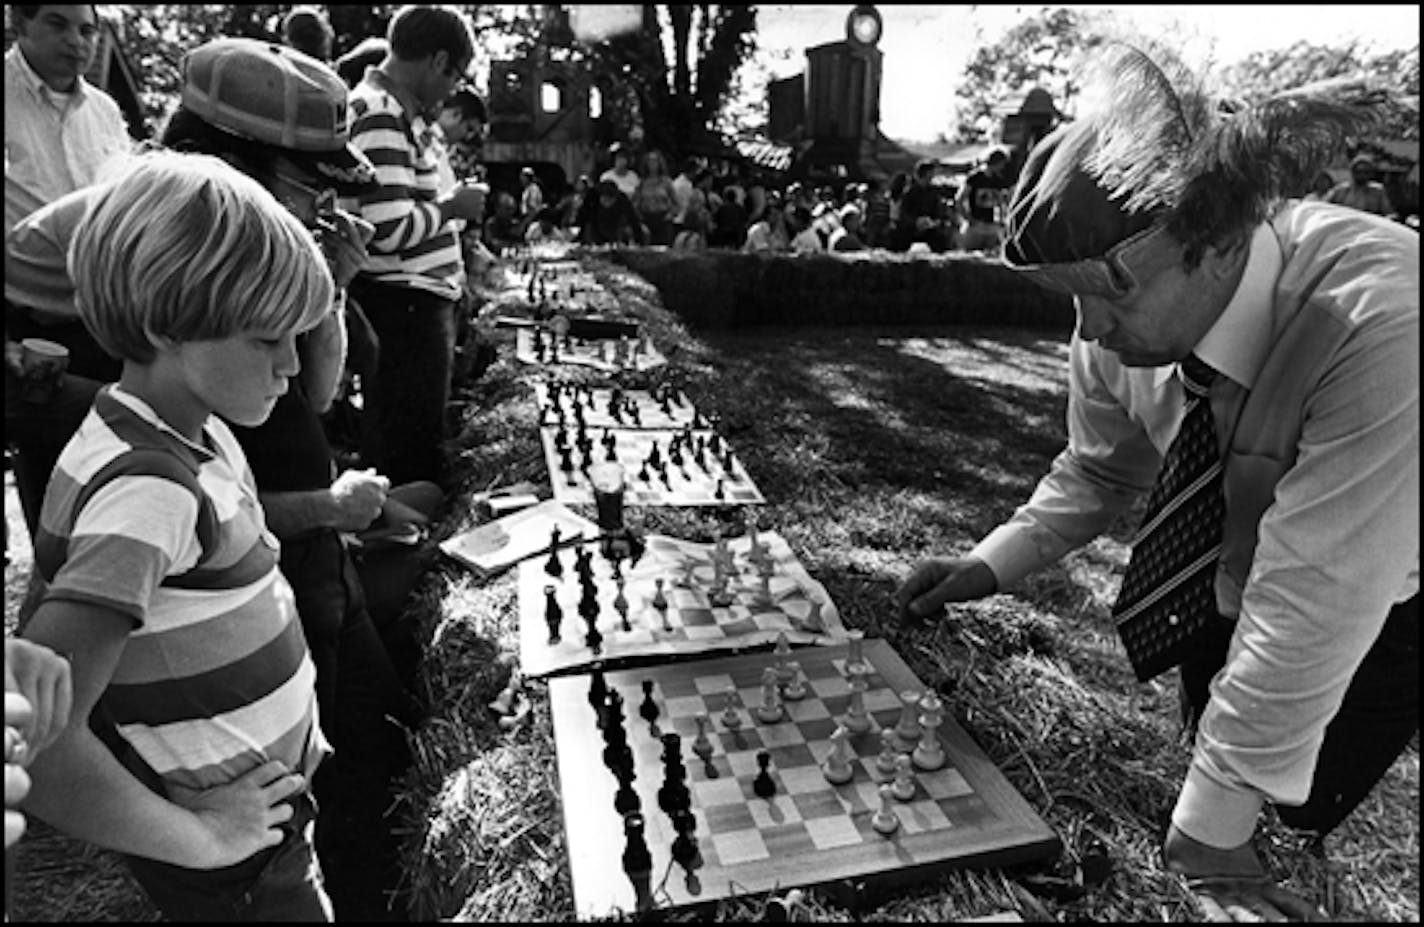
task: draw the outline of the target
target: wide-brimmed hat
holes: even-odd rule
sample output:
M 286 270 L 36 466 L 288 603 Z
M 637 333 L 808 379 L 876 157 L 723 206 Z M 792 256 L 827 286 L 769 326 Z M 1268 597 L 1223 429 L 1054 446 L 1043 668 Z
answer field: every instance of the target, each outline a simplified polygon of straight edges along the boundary
M 356 194 L 376 184 L 375 170 L 368 158 L 350 143 L 346 85 L 334 71 L 318 60 L 286 46 L 244 38 L 222 38 L 207 43 L 184 56 L 181 103 L 184 108 L 215 127 L 232 134 L 276 148 L 309 173 L 324 180 L 343 194 Z

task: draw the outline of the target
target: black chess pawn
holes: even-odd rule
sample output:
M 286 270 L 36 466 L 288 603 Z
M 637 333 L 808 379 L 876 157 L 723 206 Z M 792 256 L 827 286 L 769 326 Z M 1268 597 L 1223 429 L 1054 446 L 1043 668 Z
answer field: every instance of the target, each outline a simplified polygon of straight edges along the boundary
M 626 816 L 624 820 L 625 832 L 625 848 L 622 858 L 623 869 L 635 888 L 635 905 L 638 910 L 645 911 L 653 906 L 651 890 L 652 859 L 643 833 L 645 824 L 641 814 L 635 813 Z
M 656 723 L 660 713 L 659 707 L 653 696 L 654 681 L 649 679 L 642 682 L 644 697 L 639 709 L 640 715 L 649 724 L 654 736 L 658 736 Z
M 776 792 L 776 785 L 769 771 L 769 766 L 771 757 L 768 751 L 762 750 L 757 753 L 756 757 L 760 771 L 753 781 L 753 790 L 756 795 L 762 798 L 771 798 Z
M 604 459 L 608 462 L 618 462 L 618 456 L 616 446 L 616 439 L 611 439 L 604 442 L 606 450 Z
M 544 590 L 546 597 L 546 611 L 545 618 L 549 631 L 549 645 L 555 645 L 561 642 L 561 627 L 563 616 L 561 607 L 557 601 L 554 585 L 546 585 Z
M 605 766 L 616 776 L 625 776 L 627 772 L 633 765 L 632 753 L 627 741 L 627 730 L 620 726 L 605 725 L 604 732 L 606 744 L 602 757 Z
M 562 577 L 563 567 L 558 554 L 558 547 L 561 537 L 560 529 L 556 526 L 552 529 L 549 547 L 549 557 L 544 568 L 546 573 L 556 578 Z
M 559 450 L 560 456 L 560 471 L 566 474 L 570 474 L 575 470 L 571 454 L 571 447 L 565 446 Z
M 644 460 L 637 474 L 637 478 L 643 483 L 647 483 L 651 482 L 651 475 L 648 470 L 648 465 L 646 460 Z
M 620 785 L 615 795 L 614 804 L 615 809 L 619 814 L 626 815 L 641 810 L 641 800 L 636 791 L 632 786 L 634 779 L 631 763 L 628 767 L 620 769 L 617 773 Z
M 588 619 L 588 631 L 585 639 L 585 643 L 595 655 L 600 654 L 603 637 L 596 624 L 596 612 L 594 617 Z
M 677 834 L 671 848 L 671 854 L 675 862 L 690 872 L 703 865 L 703 861 L 697 841 L 694 835 L 695 827 L 695 817 L 689 809 L 672 814 L 672 822 Z
M 595 666 L 591 672 L 590 687 L 588 697 L 589 702 L 596 712 L 598 719 L 598 726 L 602 729 L 607 698 L 609 691 L 604 673 L 601 666 Z

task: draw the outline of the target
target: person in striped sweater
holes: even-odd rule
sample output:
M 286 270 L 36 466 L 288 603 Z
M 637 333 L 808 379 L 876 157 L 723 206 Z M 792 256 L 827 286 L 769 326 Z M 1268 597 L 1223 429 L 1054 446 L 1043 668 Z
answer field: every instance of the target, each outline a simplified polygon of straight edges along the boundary
M 323 253 L 302 224 L 256 181 L 208 155 L 152 152 L 102 190 L 76 229 L 71 252 L 79 316 L 103 349 L 124 361 L 119 382 L 101 388 L 89 414 L 59 456 L 40 514 L 31 591 L 22 610 L 20 634 L 65 656 L 72 666 L 73 710 L 63 733 L 29 768 L 33 784 L 24 809 L 69 835 L 123 853 L 136 879 L 170 920 L 330 920 L 331 910 L 311 843 L 315 810 L 308 783 L 331 748 L 320 727 L 312 664 L 291 588 L 278 568 L 279 542 L 268 529 L 245 455 L 226 422 L 260 425 L 300 369 L 296 338 L 333 311 L 334 284 Z
M 375 164 L 378 186 L 349 207 L 376 228 L 365 264 L 348 291 L 365 311 L 380 344 L 373 384 L 364 385 L 366 406 L 363 418 L 362 457 L 396 484 L 424 480 L 439 482 L 445 470 L 441 450 L 455 344 L 455 311 L 465 280 L 462 252 L 453 220 L 482 221 L 487 186 L 467 181 L 442 194 L 439 183 L 442 148 L 434 139 L 433 115 L 459 85 L 473 57 L 473 32 L 464 15 L 444 6 L 412 5 L 398 10 L 388 29 L 389 54 L 379 65 L 368 69 L 350 96 L 351 142 Z

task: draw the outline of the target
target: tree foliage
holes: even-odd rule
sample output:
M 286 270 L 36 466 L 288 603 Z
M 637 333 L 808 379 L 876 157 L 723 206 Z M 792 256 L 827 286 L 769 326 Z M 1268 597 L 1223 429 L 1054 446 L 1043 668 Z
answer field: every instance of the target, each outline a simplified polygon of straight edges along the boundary
M 756 7 L 741 5 L 645 5 L 643 9 L 643 29 L 594 45 L 582 45 L 565 29 L 547 28 L 541 41 L 588 63 L 602 92 L 610 136 L 623 139 L 642 137 L 646 147 L 659 149 L 675 157 L 694 149 L 722 119 L 740 70 L 755 50 Z
M 960 99 L 957 130 L 960 141 L 979 141 L 986 120 L 993 118 L 996 107 L 1036 86 L 1041 86 L 1049 92 L 1060 110 L 1068 109 L 1079 88 L 1073 82 L 1073 73 L 1084 51 L 1098 43 L 1093 30 L 1104 21 L 1099 15 L 1076 9 L 1059 8 L 1043 10 L 1022 20 L 997 41 L 980 45 L 965 68 L 964 76 L 955 92 Z

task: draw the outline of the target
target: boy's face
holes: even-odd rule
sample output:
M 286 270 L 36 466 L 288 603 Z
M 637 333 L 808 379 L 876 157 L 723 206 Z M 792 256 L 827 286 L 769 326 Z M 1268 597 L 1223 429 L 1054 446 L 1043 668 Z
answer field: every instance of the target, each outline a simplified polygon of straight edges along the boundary
M 237 425 L 254 427 L 266 421 L 277 401 L 288 390 L 288 380 L 300 371 L 296 343 L 297 331 L 281 332 L 247 332 L 221 339 L 175 343 L 159 353 L 157 363 L 168 369 L 171 396 L 174 402 L 186 406 L 197 421 L 202 421 L 210 411 Z

